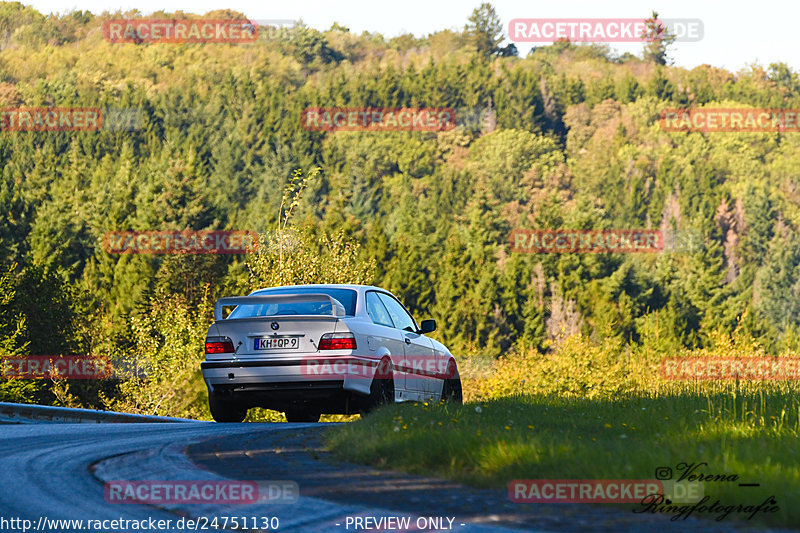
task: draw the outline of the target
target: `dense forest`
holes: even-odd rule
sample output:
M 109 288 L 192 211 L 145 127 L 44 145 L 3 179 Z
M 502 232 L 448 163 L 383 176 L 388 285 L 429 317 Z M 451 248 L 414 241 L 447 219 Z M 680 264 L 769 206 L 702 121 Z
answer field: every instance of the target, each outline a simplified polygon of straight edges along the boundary
M 19 3 L 0 3 L 0 107 L 86 107 L 121 110 L 136 118 L 122 127 L 83 131 L 0 131 L 0 356 L 89 354 L 112 359 L 118 380 L 73 382 L 7 379 L 0 384 L 0 400 L 111 407 L 141 412 L 198 415 L 204 393 L 198 365 L 214 299 L 259 289 L 268 277 L 257 274 L 275 248 L 266 245 L 253 255 L 112 255 L 103 248 L 104 235 L 111 231 L 196 230 L 252 231 L 268 236 L 290 227 L 300 235 L 296 257 L 340 261 L 336 278 L 370 282 L 396 292 L 418 318 L 436 318 L 440 328 L 433 334 L 460 357 L 548 354 L 572 335 L 596 344 L 613 341 L 627 354 L 644 345 L 662 354 L 705 347 L 716 335 L 744 335 L 772 354 L 800 348 L 800 138 L 794 133 L 665 132 L 659 125 L 660 110 L 690 106 L 800 108 L 800 77 L 784 64 L 754 65 L 735 74 L 706 64 L 692 69 L 670 66 L 669 50 L 647 45 L 640 56 L 617 55 L 605 46 L 562 42 L 534 48 L 525 58 L 504 43 L 504 26 L 487 4 L 474 12 L 461 31 L 445 30 L 423 37 L 355 34 L 337 23 L 324 32 L 301 24 L 267 31 L 247 44 L 112 43 L 103 37 L 104 20 L 143 17 L 138 13 L 44 15 Z M 517 229 L 649 229 L 693 237 L 655 254 L 536 254 L 511 252 L 508 236 Z M 456 128 L 432 132 L 328 132 L 303 129 L 300 116 L 307 107 L 445 107 L 456 110 Z M 219 10 L 201 16 L 211 19 L 245 19 L 242 14 Z M 191 18 L 199 15 L 156 13 L 149 18 Z

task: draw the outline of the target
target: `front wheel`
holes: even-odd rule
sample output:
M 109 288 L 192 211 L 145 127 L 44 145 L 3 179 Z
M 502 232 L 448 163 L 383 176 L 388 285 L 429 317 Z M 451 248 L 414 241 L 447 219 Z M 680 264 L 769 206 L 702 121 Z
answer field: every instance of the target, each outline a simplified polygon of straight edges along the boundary
M 247 415 L 247 409 L 236 405 L 235 403 L 221 399 L 215 393 L 209 393 L 209 406 L 212 417 L 216 422 L 223 423 L 238 423 L 243 422 Z
M 459 404 L 463 403 L 462 387 L 460 377 L 452 364 L 448 368 L 447 376 L 453 376 L 444 380 L 441 399 L 444 401 Z

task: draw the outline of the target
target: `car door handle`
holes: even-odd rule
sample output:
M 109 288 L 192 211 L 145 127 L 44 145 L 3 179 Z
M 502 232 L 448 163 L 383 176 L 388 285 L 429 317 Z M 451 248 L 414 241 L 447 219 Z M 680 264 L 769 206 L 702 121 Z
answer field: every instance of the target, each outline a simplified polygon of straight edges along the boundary
M 408 338 L 404 338 L 404 340 L 405 344 L 410 345 L 411 343 L 410 339 Z

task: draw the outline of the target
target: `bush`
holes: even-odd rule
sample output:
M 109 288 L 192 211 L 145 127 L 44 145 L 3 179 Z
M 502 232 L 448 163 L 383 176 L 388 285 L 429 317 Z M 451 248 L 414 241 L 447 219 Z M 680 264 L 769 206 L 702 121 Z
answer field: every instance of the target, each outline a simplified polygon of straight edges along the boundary
M 178 297 L 162 295 L 157 295 L 143 311 L 129 318 L 132 346 L 119 353 L 110 355 L 114 368 L 114 376 L 119 379 L 118 390 L 110 397 L 102 397 L 106 409 L 141 414 L 210 419 L 206 398 L 206 392 L 199 365 L 204 356 L 204 343 L 211 314 L 211 303 L 206 296 L 199 308 L 194 308 Z

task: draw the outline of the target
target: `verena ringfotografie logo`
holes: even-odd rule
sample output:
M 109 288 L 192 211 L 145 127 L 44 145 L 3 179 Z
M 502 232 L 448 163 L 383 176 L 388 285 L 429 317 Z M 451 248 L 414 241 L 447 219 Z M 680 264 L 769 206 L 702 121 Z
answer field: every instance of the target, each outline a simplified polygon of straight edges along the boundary
M 116 504 L 240 504 L 268 503 L 277 504 L 296 503 L 299 497 L 299 485 L 293 481 L 205 481 L 165 480 L 161 481 L 147 480 L 133 481 L 121 480 L 107 482 L 104 486 L 104 498 L 107 503 Z
M 223 20 L 201 19 L 183 20 L 151 19 L 117 19 L 104 21 L 103 32 L 105 39 L 113 43 L 222 43 L 237 44 L 254 42 L 258 37 L 259 28 L 258 24 L 245 20 Z
M 800 380 L 800 358 L 783 357 L 673 357 L 663 359 L 660 365 L 659 374 L 664 379 L 673 380 Z
M 2 358 L 2 377 L 6 379 L 46 379 L 50 378 L 73 379 L 108 379 L 112 374 L 112 366 L 110 361 L 104 357 L 72 356 L 19 356 L 19 357 Z
M 690 108 L 688 109 L 663 109 L 660 115 L 660 125 L 662 130 L 671 132 L 800 132 L 800 109 L 758 108 Z
M 366 131 L 373 132 L 396 131 L 426 131 L 430 132 L 452 130 L 455 126 L 455 111 L 451 108 L 386 108 L 364 107 L 341 107 L 323 108 L 315 107 L 303 109 L 301 120 L 301 125 L 303 129 L 310 131 L 324 131 L 328 132 L 351 131 Z
M 661 231 L 644 229 L 630 230 L 579 230 L 567 229 L 555 230 L 551 229 L 539 230 L 516 229 L 510 233 L 511 252 L 534 253 L 615 253 L 656 252 L 664 249 L 664 240 Z
M 388 371 L 388 366 L 381 366 L 379 361 L 370 359 L 361 359 L 353 357 L 334 357 L 332 358 L 305 359 L 300 362 L 301 375 L 309 379 L 327 380 L 346 377 L 350 379 L 392 379 L 393 373 Z M 415 375 L 423 377 L 442 379 L 455 378 L 457 374 L 456 368 L 443 358 L 427 356 L 407 356 L 392 362 L 392 368 L 393 372 Z
M 508 32 L 510 40 L 514 42 L 554 42 L 566 40 L 573 42 L 594 42 L 613 43 L 634 42 L 639 43 L 656 41 L 665 33 L 675 36 L 677 42 L 697 42 L 703 38 L 704 26 L 700 19 L 658 19 L 653 23 L 641 18 L 577 18 L 547 19 L 517 18 L 509 21 Z
M 754 505 L 752 500 L 748 503 L 738 503 L 734 504 L 724 503 L 718 499 L 712 501 L 710 496 L 703 496 L 703 487 L 707 484 L 715 488 L 727 484 L 741 488 L 748 492 L 749 487 L 758 487 L 761 483 L 740 483 L 738 474 L 730 472 L 709 472 L 702 467 L 709 467 L 707 462 L 679 462 L 675 468 L 681 473 L 676 481 L 672 481 L 673 469 L 669 466 L 658 466 L 655 471 L 656 477 L 665 487 L 665 493 L 647 497 L 641 502 L 641 506 L 632 511 L 637 514 L 650 513 L 672 514 L 669 521 L 685 520 L 694 513 L 703 514 L 712 514 L 714 519 L 719 522 L 734 513 L 749 521 L 759 513 L 774 513 L 780 510 L 774 495 L 767 497 L 758 505 Z M 674 488 L 681 487 L 681 489 L 670 492 L 667 488 L 671 483 Z M 694 505 L 672 505 L 676 503 L 694 503 Z M 694 493 L 680 500 L 689 491 Z
M 126 231 L 119 232 L 113 231 L 105 234 L 103 241 L 103 249 L 110 254 L 243 254 L 254 252 L 257 248 L 259 242 L 258 233 L 250 231 Z

